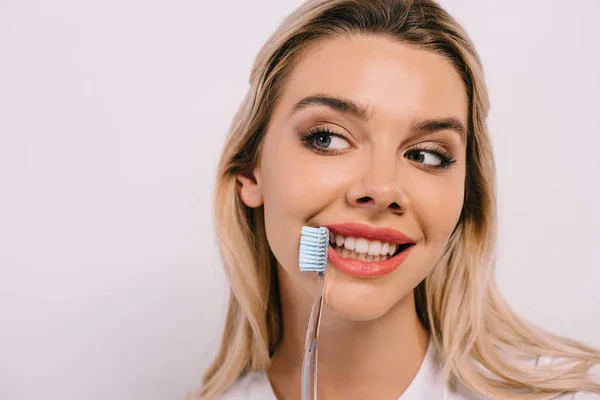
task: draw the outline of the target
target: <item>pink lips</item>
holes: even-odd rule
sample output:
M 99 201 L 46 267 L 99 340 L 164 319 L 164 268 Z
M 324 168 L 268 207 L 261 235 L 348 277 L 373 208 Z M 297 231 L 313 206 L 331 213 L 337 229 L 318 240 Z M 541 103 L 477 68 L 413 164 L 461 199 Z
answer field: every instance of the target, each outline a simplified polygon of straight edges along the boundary
M 349 275 L 360 277 L 379 277 L 390 273 L 397 269 L 405 260 L 413 248 L 415 243 L 413 239 L 403 233 L 393 229 L 376 227 L 358 223 L 345 223 L 341 224 L 326 225 L 330 232 L 344 236 L 361 237 L 370 240 L 376 240 L 410 246 L 386 261 L 366 261 L 348 258 L 343 257 L 335 251 L 331 245 L 329 246 L 328 257 L 331 264 L 339 270 Z
M 332 232 L 343 236 L 362 237 L 369 240 L 378 240 L 384 242 L 389 242 L 399 244 L 414 243 L 413 239 L 401 232 L 393 229 L 377 227 L 359 223 L 345 223 L 341 224 L 325 225 Z

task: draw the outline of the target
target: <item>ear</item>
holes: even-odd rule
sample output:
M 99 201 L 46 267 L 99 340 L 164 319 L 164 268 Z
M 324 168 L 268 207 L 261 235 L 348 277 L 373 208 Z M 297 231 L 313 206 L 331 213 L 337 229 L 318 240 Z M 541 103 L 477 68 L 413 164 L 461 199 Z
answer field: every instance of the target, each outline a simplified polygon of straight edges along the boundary
M 245 205 L 251 208 L 255 208 L 260 207 L 263 203 L 263 195 L 258 181 L 254 172 L 251 176 L 248 176 L 240 174 L 236 175 L 236 186 L 239 194 L 241 198 Z

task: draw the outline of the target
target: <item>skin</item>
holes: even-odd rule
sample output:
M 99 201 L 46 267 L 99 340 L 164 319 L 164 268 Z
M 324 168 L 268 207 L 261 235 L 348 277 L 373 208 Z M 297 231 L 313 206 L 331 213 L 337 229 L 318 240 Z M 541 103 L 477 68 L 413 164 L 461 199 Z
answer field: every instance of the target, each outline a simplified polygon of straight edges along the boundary
M 395 399 L 404 392 L 416 374 L 424 357 L 429 340 L 428 335 L 418 321 L 414 304 L 413 290 L 433 269 L 459 219 L 463 203 L 466 160 L 464 137 L 454 129 L 437 129 L 426 132 L 413 130 L 415 123 L 430 119 L 453 118 L 467 127 L 468 104 L 466 92 L 460 76 L 450 62 L 437 54 L 377 36 L 351 36 L 320 41 L 309 49 L 295 67 L 273 112 L 264 142 L 260 160 L 253 177 L 238 176 L 242 200 L 250 207 L 264 206 L 268 242 L 278 262 L 284 333 L 267 375 L 279 399 L 299 399 L 306 327 L 315 290 L 315 274 L 300 273 L 298 266 L 298 244 L 302 226 L 354 222 L 395 229 L 409 235 L 416 243 L 406 261 L 392 273 L 378 278 L 362 278 L 347 275 L 329 265 L 326 277 L 325 306 L 319 340 L 319 397 L 329 399 Z M 295 105 L 303 99 L 317 94 L 351 100 L 366 109 L 367 115 L 359 117 L 322 105 L 308 105 L 293 112 Z M 302 138 L 307 131 L 320 127 L 341 136 L 313 138 L 311 147 Z M 437 149 L 450 154 L 455 161 L 448 169 L 438 170 L 430 168 L 442 160 L 436 154 Z M 325 145 L 330 153 L 320 151 Z

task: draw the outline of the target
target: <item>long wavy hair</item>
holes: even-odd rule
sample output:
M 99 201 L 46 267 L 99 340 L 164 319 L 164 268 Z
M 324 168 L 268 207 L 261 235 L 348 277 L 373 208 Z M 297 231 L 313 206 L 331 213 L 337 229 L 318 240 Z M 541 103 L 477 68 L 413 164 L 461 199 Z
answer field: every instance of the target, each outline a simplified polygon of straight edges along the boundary
M 229 307 L 220 350 L 212 365 L 205 374 L 201 398 L 210 399 L 223 392 L 247 371 L 267 369 L 282 334 L 281 318 L 275 260 L 267 242 L 262 208 L 250 209 L 242 202 L 236 189 L 236 174 L 250 175 L 257 163 L 272 110 L 285 87 L 286 80 L 304 53 L 318 40 L 356 34 L 381 36 L 439 54 L 451 62 L 462 78 L 468 97 L 468 129 L 465 198 L 460 220 L 446 247 L 445 252 L 432 272 L 415 290 L 416 309 L 422 323 L 428 331 L 442 361 L 444 376 L 451 386 L 459 382 L 472 391 L 496 399 L 548 399 L 564 392 L 584 390 L 600 393 L 600 384 L 594 382 L 585 374 L 594 365 L 600 363 L 600 352 L 588 346 L 543 330 L 517 317 L 500 294 L 494 276 L 494 262 L 496 222 L 495 167 L 486 122 L 489 105 L 480 59 L 470 39 L 458 23 L 433 0 L 310 0 L 285 19 L 260 52 L 251 71 L 249 90 L 234 119 L 219 165 L 215 198 L 216 228 L 222 256 L 231 287 Z M 567 360 L 535 368 L 521 360 L 534 360 L 541 355 Z

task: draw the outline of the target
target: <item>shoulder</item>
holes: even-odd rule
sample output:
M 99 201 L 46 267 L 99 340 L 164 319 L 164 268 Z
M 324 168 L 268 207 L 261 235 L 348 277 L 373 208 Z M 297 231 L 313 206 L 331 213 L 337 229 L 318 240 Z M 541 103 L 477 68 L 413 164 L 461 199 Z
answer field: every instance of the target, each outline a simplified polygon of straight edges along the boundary
M 491 400 L 493 399 L 472 392 L 459 382 L 453 390 L 448 389 L 448 390 L 444 399 L 453 400 Z M 600 393 L 596 393 L 585 391 L 577 391 L 565 393 L 551 399 L 554 400 L 600 400 Z M 527 360 L 526 363 L 533 367 L 546 365 L 554 362 L 557 360 L 550 357 L 539 357 Z M 600 384 L 600 364 L 593 367 L 589 372 L 593 382 Z
M 252 371 L 242 376 L 224 393 L 216 398 L 215 400 L 277 400 L 274 394 L 267 376 L 264 371 Z

